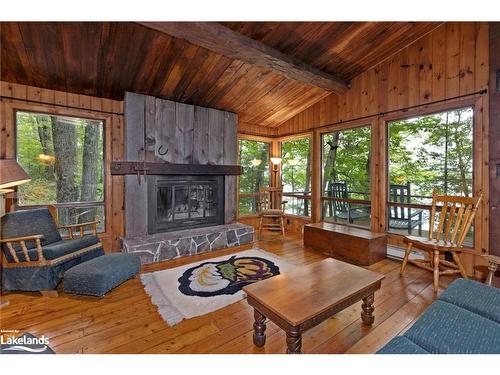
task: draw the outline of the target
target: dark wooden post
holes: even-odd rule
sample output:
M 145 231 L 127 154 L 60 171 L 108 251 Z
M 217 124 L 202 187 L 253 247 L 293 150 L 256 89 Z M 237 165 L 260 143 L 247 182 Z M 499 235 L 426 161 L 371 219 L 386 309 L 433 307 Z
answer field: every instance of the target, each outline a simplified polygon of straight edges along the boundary
M 490 71 L 489 88 L 489 147 L 490 153 L 489 157 L 490 175 L 490 209 L 489 232 L 489 246 L 490 254 L 500 256 L 500 226 L 497 225 L 500 220 L 500 115 L 500 79 L 497 79 L 497 75 L 500 74 L 500 22 L 489 22 Z M 493 285 L 500 285 L 500 276 L 494 276 Z

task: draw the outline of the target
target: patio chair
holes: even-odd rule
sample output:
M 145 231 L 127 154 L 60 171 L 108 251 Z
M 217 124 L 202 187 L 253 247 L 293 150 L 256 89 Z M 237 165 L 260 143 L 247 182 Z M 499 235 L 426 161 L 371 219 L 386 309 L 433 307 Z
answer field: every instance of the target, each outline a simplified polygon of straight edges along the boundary
M 420 237 L 422 234 L 422 215 L 423 211 L 419 209 L 412 209 L 411 207 L 391 206 L 389 210 L 389 228 L 396 229 L 406 229 L 410 235 L 411 235 L 414 228 L 418 226 L 418 233 Z M 395 202 L 409 204 L 411 201 L 410 182 L 405 185 L 390 184 L 389 197 L 390 202 Z
M 348 221 L 348 223 L 353 224 L 355 220 L 357 220 L 370 217 L 369 208 L 361 205 L 354 205 L 345 201 L 334 200 L 329 202 L 330 215 L 334 216 L 335 219 L 341 218 L 340 219 Z M 348 199 L 348 187 L 346 182 L 330 182 L 328 189 L 328 196 L 341 199 Z
M 1 218 L 1 233 L 0 242 L 2 253 L 2 290 L 36 291 L 45 292 L 55 289 L 65 271 L 78 264 L 104 254 L 101 242 L 97 236 L 97 221 L 58 227 L 48 208 L 10 212 Z M 66 229 L 69 233 L 69 239 L 63 240 L 58 229 Z M 86 235 L 84 228 L 92 228 L 92 235 Z

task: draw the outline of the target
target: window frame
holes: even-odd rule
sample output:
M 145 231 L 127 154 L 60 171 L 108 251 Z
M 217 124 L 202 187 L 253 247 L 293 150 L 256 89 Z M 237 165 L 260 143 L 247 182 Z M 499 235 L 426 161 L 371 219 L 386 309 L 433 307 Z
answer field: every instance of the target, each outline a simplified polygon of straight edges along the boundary
M 400 245 L 405 235 L 393 232 L 391 232 L 388 226 L 389 218 L 389 208 L 395 203 L 389 201 L 390 178 L 389 133 L 390 122 L 401 121 L 418 117 L 422 117 L 445 113 L 461 109 L 469 108 L 473 110 L 472 121 L 472 185 L 472 193 L 474 196 L 480 187 L 476 178 L 477 174 L 477 168 L 480 168 L 481 159 L 476 153 L 480 136 L 478 136 L 478 126 L 477 99 L 467 99 L 463 100 L 459 100 L 453 103 L 431 106 L 427 108 L 420 109 L 411 113 L 400 113 L 388 115 L 383 117 L 383 122 L 385 137 L 385 185 L 383 201 L 384 203 L 384 213 L 383 217 L 385 222 L 384 231 L 392 239 Z M 477 213 L 473 225 L 474 230 L 473 233 L 472 246 L 463 245 L 464 249 L 471 251 L 480 252 L 477 248 L 478 244 L 478 240 L 476 231 L 477 225 L 481 220 Z M 406 207 L 425 210 L 431 210 L 432 204 L 425 204 L 411 203 L 403 205 Z M 477 209 L 480 211 L 481 207 Z
M 36 205 L 20 205 L 16 194 L 13 201 L 15 209 L 23 210 L 54 206 L 56 209 L 72 207 L 78 208 L 89 207 L 103 207 L 104 216 L 102 219 L 103 223 L 102 230 L 98 231 L 99 235 L 109 233 L 111 229 L 111 206 L 107 203 L 112 201 L 110 187 L 112 182 L 111 178 L 109 157 L 111 151 L 110 134 L 111 115 L 98 114 L 93 112 L 87 112 L 84 107 L 80 110 L 76 109 L 52 107 L 44 104 L 34 104 L 16 103 L 11 106 L 6 105 L 6 111 L 11 113 L 10 119 L 14 135 L 13 157 L 18 161 L 18 134 L 17 113 L 21 112 L 54 116 L 69 117 L 87 119 L 97 121 L 102 121 L 103 172 L 103 201 L 51 203 Z M 15 190 L 17 195 L 17 188 Z
M 311 163 L 310 164 L 310 190 L 309 195 L 305 194 L 298 196 L 299 199 L 308 200 L 309 202 L 309 215 L 298 215 L 285 212 L 285 216 L 291 217 L 295 217 L 308 220 L 312 220 L 313 201 L 312 196 L 313 174 L 313 134 L 310 132 L 279 138 L 278 141 L 279 154 L 282 158 L 283 154 L 282 150 L 284 142 L 291 142 L 308 138 L 309 142 L 309 150 Z M 282 174 L 283 163 L 281 163 L 280 168 L 279 182 L 280 186 L 283 186 L 283 172 Z M 283 197 L 292 197 L 297 196 L 290 192 L 283 192 Z
M 272 156 L 272 151 L 273 139 L 265 137 L 242 134 L 238 134 L 237 140 L 238 144 L 238 163 L 240 166 L 240 161 L 239 157 L 240 153 L 240 140 L 259 142 L 268 144 L 268 158 L 267 162 L 268 178 L 269 183 L 268 186 L 272 186 L 272 168 L 270 159 Z M 240 182 L 241 176 L 238 176 L 237 181 L 237 218 L 247 218 L 258 217 L 258 213 L 242 214 L 240 212 L 240 198 L 247 198 L 258 197 L 258 193 L 248 194 L 240 194 Z
M 356 204 L 368 205 L 373 210 L 374 195 L 376 190 L 374 174 L 376 165 L 373 156 L 370 165 L 370 200 L 348 198 L 344 199 L 328 197 L 324 196 L 322 190 L 324 174 L 323 165 L 323 137 L 327 134 L 366 127 L 370 128 L 370 151 L 372 155 L 376 155 L 374 151 L 376 142 L 373 140 L 375 139 L 374 132 L 376 125 L 376 121 L 372 118 L 349 122 L 348 124 L 342 124 L 331 127 L 321 131 L 319 134 L 320 148 L 319 150 L 320 154 L 320 185 L 319 189 L 320 197 L 320 220 L 325 221 L 323 213 L 323 206 L 325 201 L 338 201 Z M 372 230 L 376 224 L 374 220 L 374 215 L 370 214 L 370 227 L 359 225 L 352 223 L 337 222 L 327 221 L 327 222 L 365 230 Z

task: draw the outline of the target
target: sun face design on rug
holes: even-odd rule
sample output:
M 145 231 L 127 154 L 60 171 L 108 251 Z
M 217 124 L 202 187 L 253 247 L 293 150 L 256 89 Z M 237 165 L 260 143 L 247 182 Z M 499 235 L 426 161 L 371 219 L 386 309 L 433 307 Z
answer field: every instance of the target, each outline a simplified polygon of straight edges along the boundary
M 178 288 L 183 294 L 191 296 L 209 297 L 227 294 L 234 294 L 247 285 L 279 274 L 279 267 L 269 260 L 258 257 L 238 257 L 234 256 L 229 259 L 217 262 L 206 262 L 186 270 L 178 280 L 180 284 Z

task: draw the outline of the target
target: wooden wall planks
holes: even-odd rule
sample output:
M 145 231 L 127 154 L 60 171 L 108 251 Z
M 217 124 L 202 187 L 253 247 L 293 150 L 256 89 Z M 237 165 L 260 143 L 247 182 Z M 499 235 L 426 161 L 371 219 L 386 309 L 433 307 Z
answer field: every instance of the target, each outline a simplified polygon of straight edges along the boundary
M 124 105 L 125 133 L 125 158 L 122 160 L 135 161 L 143 161 L 145 154 L 145 145 L 146 133 L 150 131 L 151 126 L 147 124 L 146 118 L 152 116 L 146 116 L 145 110 L 149 98 L 143 95 L 127 92 L 125 95 Z M 134 175 L 124 175 L 125 183 L 125 233 L 129 236 L 139 235 L 143 233 L 147 233 L 148 220 L 146 208 L 147 206 L 147 185 L 145 181 L 138 183 L 138 177 Z M 140 176 L 141 180 L 144 177 Z
M 484 203 L 476 219 L 477 224 L 476 231 L 476 251 L 481 252 L 488 251 L 489 222 L 488 205 L 489 197 L 488 164 L 488 126 L 489 101 L 487 96 L 465 100 L 455 100 L 435 105 L 431 103 L 475 92 L 488 87 L 489 63 L 488 59 L 489 43 L 488 34 L 489 24 L 482 22 L 473 23 L 459 22 L 450 22 L 442 25 L 388 59 L 353 79 L 351 89 L 342 96 L 329 95 L 317 103 L 280 125 L 277 130 L 277 136 L 304 133 L 332 123 L 335 129 L 365 122 L 374 126 L 373 136 L 377 138 L 377 152 L 386 143 L 385 128 L 387 119 L 407 116 L 409 112 L 442 111 L 448 107 L 466 102 L 475 106 L 475 183 L 474 190 L 483 192 L 485 196 Z M 385 192 L 385 179 L 386 157 L 384 152 L 379 152 L 376 171 L 377 191 Z M 376 206 L 375 214 L 379 215 L 376 225 L 378 230 L 384 230 L 383 220 L 385 207 L 385 201 L 380 193 L 374 199 L 372 207 Z M 471 274 L 473 265 L 480 263 L 479 258 L 471 255 L 464 255 L 467 271 Z M 402 110 L 405 106 L 425 106 L 408 112 Z M 379 115 L 380 112 L 398 112 L 389 116 Z M 320 129 L 313 133 L 317 134 L 326 129 Z M 365 120 L 358 119 L 366 116 Z
M 155 144 L 155 155 L 159 161 L 164 161 L 173 163 L 176 159 L 174 152 L 175 146 L 175 134 L 176 126 L 170 126 L 176 122 L 175 102 L 163 100 L 161 99 L 155 99 L 156 105 L 154 132 L 154 139 L 153 143 Z
M 223 134 L 224 138 L 223 155 L 223 164 L 228 165 L 234 165 L 238 164 L 238 149 L 237 120 L 237 115 L 229 112 L 224 112 L 224 125 Z M 237 198 L 237 176 L 225 176 L 225 222 L 228 223 L 236 221 L 238 207 L 237 206 L 238 199 Z
M 142 155 L 138 159 L 138 154 L 143 146 L 147 151 L 146 160 L 164 161 L 179 164 L 236 165 L 237 161 L 238 144 L 237 139 L 237 124 L 238 118 L 236 114 L 215 109 L 185 104 L 144 95 L 126 92 L 125 97 L 125 116 L 126 130 L 127 161 L 142 160 Z M 127 194 L 125 195 L 126 207 L 125 214 L 126 228 L 125 232 L 127 237 L 141 236 L 148 234 L 147 197 L 147 186 L 144 182 L 140 185 L 136 176 L 125 176 Z M 236 220 L 237 207 L 236 176 L 225 176 L 225 223 L 230 223 Z
M 352 88 L 342 96 L 329 95 L 279 126 L 276 135 L 280 136 L 308 131 L 317 127 L 342 121 L 349 121 L 357 118 L 400 109 L 408 106 L 419 105 L 473 92 L 487 87 L 488 73 L 487 61 L 488 41 L 488 23 L 451 22 L 444 24 L 399 52 L 384 62 L 352 79 Z M 245 131 L 245 124 L 240 124 L 241 130 Z M 248 127 L 249 131 L 258 131 Z M 260 134 L 271 136 L 273 134 Z
M 44 112 L 72 116 L 78 116 L 105 119 L 105 180 L 106 224 L 105 231 L 100 236 L 106 251 L 117 251 L 120 247 L 120 240 L 124 232 L 124 176 L 111 176 L 109 168 L 111 160 L 124 160 L 123 102 L 100 98 L 57 91 L 1 81 L 0 86 L 0 96 L 7 98 L 0 101 L 0 158 L 15 158 L 16 143 L 15 138 L 15 110 L 19 109 L 38 112 Z M 76 108 L 66 108 L 60 106 L 73 106 Z

